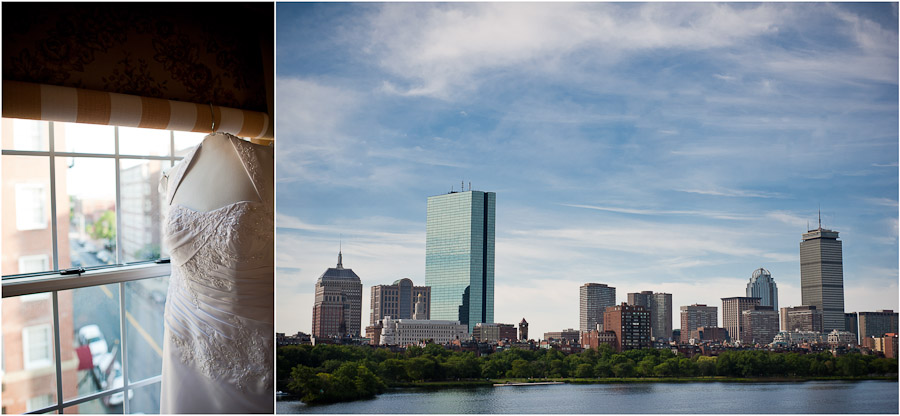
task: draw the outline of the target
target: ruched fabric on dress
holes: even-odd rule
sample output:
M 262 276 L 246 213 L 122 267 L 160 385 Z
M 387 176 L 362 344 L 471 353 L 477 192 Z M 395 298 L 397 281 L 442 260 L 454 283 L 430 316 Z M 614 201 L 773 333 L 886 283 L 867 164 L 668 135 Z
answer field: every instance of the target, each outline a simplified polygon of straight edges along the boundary
M 170 252 L 172 271 L 166 304 L 160 413 L 273 413 L 274 383 L 273 337 L 274 241 L 273 178 L 260 172 L 253 145 L 228 134 L 218 134 L 231 141 L 257 191 L 259 201 L 239 201 L 208 212 L 198 212 L 171 202 L 179 183 L 201 145 L 191 151 L 169 175 L 166 191 L 169 205 L 164 238 Z

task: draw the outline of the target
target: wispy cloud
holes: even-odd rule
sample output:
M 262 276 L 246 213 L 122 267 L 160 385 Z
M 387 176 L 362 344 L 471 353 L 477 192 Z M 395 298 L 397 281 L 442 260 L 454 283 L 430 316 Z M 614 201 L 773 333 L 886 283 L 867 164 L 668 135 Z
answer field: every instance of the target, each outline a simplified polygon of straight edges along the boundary
M 638 215 L 649 215 L 653 216 L 666 215 L 678 215 L 695 216 L 727 220 L 750 220 L 758 217 L 755 216 L 736 214 L 721 212 L 698 210 L 667 210 L 641 209 L 618 207 L 612 207 L 591 205 L 571 204 L 560 204 L 560 205 L 572 207 L 619 213 Z
M 781 194 L 772 192 L 745 190 L 719 188 L 721 189 L 681 189 L 676 190 L 682 192 L 716 196 L 737 197 L 768 198 L 778 198 L 785 197 Z

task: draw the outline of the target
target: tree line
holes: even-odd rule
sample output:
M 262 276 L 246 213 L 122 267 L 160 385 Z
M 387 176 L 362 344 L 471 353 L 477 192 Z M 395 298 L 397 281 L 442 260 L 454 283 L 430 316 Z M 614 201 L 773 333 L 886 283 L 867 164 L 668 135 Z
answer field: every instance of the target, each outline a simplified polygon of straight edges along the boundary
M 811 354 L 781 353 L 766 351 L 725 351 L 716 357 L 698 356 L 690 358 L 676 356 L 670 349 L 651 349 L 633 350 L 617 353 L 606 345 L 574 354 L 567 355 L 557 350 L 540 349 L 535 351 L 511 349 L 477 358 L 472 352 L 451 351 L 435 343 L 425 347 L 411 346 L 404 351 L 396 353 L 384 348 L 338 345 L 304 345 L 279 347 L 277 358 L 278 389 L 295 394 L 305 403 L 325 403 L 370 398 L 385 391 L 387 387 L 419 382 L 516 378 L 566 378 L 573 379 L 671 377 L 735 377 L 746 378 L 769 377 L 856 377 L 897 375 L 897 360 L 853 353 L 837 357 L 825 352 Z

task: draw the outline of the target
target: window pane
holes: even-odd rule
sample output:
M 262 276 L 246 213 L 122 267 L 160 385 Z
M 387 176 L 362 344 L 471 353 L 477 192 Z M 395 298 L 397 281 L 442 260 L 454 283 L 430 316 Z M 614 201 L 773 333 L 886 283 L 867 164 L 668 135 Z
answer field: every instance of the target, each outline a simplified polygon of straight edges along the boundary
M 66 196 L 57 200 L 57 212 L 67 216 L 66 221 L 58 221 L 69 225 L 64 229 L 61 225 L 58 240 L 60 253 L 69 253 L 71 262 L 64 262 L 61 255 L 59 265 L 60 269 L 75 267 L 87 267 L 117 263 L 116 248 L 115 163 L 113 159 L 106 159 L 75 157 L 70 158 L 62 157 L 57 159 L 56 167 L 58 192 Z
M 119 127 L 119 154 L 126 155 L 157 156 L 168 156 L 170 153 L 171 141 L 171 132 L 167 130 L 150 129 L 142 128 Z
M 161 277 L 127 282 L 125 292 L 125 303 L 126 309 L 128 350 L 127 359 L 130 382 L 137 382 L 161 374 L 163 337 L 164 331 L 164 309 L 168 287 L 169 277 Z
M 63 409 L 63 414 L 123 414 L 123 407 L 121 404 L 121 399 L 115 395 L 110 396 L 106 396 L 93 400 L 88 401 L 75 406 L 67 407 Z M 116 401 L 120 401 L 118 405 L 114 404 Z
M 133 390 L 133 395 L 130 395 L 130 409 L 131 413 L 136 414 L 140 413 L 145 414 L 159 414 L 160 410 L 160 393 L 161 383 L 154 383 L 150 385 L 141 387 Z
M 54 122 L 54 129 L 55 151 L 61 152 L 95 153 L 100 154 L 113 154 L 115 151 L 115 130 L 113 126 Z
M 52 233 L 50 223 L 51 216 L 50 201 L 49 158 L 42 156 L 2 156 L 2 225 L 2 271 L 7 275 L 47 271 L 52 269 Z
M 13 119 L 3 119 L 2 124 L 2 149 L 7 150 L 34 151 L 48 151 L 49 122 L 35 120 Z
M 77 357 L 78 382 L 71 385 L 64 384 L 65 401 L 97 392 L 114 388 L 122 382 L 120 321 L 119 304 L 119 284 L 114 284 L 81 288 L 60 292 L 65 293 L 73 299 L 71 317 L 74 337 L 69 344 L 61 343 L 61 350 L 71 356 Z
M 170 161 L 122 159 L 120 163 L 120 205 L 119 213 L 121 219 L 122 250 L 124 257 L 124 263 L 149 260 L 155 260 L 161 257 L 161 211 L 164 195 L 159 192 L 159 183 L 163 168 L 170 166 Z
M 175 142 L 175 155 L 179 157 L 183 157 L 194 147 L 201 142 L 206 135 L 206 133 L 184 132 L 178 132 L 174 132 Z
M 3 378 L 2 405 L 7 413 L 22 413 L 56 403 L 56 374 L 52 301 L 48 298 L 38 301 L 23 302 L 21 297 L 3 298 L 2 305 Z M 60 316 L 71 316 L 71 298 L 61 295 L 59 299 Z M 71 321 L 60 320 L 63 331 L 60 335 L 60 342 L 72 342 Z M 63 379 L 75 383 L 75 370 L 64 367 Z M 65 363 L 74 359 L 71 354 L 62 354 L 62 358 Z

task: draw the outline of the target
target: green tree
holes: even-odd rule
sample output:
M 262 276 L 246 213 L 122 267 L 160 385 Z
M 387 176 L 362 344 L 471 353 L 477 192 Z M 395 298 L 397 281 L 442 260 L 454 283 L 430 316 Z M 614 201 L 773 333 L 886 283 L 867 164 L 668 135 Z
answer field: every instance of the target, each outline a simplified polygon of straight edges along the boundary
M 629 359 L 628 361 L 622 362 L 613 366 L 613 372 L 616 377 L 633 377 L 635 374 L 634 364 Z
M 419 356 L 407 360 L 405 364 L 408 377 L 413 380 L 423 381 L 427 379 L 432 379 L 434 372 L 435 362 L 423 356 Z
M 703 356 L 699 356 L 696 362 L 699 374 L 706 377 L 711 377 L 716 375 L 716 357 Z
M 590 378 L 594 376 L 594 370 L 590 363 L 582 363 L 577 366 L 575 373 L 575 378 Z
M 87 227 L 89 235 L 94 239 L 106 241 L 106 245 L 114 244 L 116 237 L 116 219 L 115 212 L 111 210 L 107 210 L 92 224 Z
M 521 359 L 517 359 L 512 362 L 511 369 L 507 373 L 507 377 L 518 378 L 529 378 L 533 377 L 533 370 L 528 361 Z

